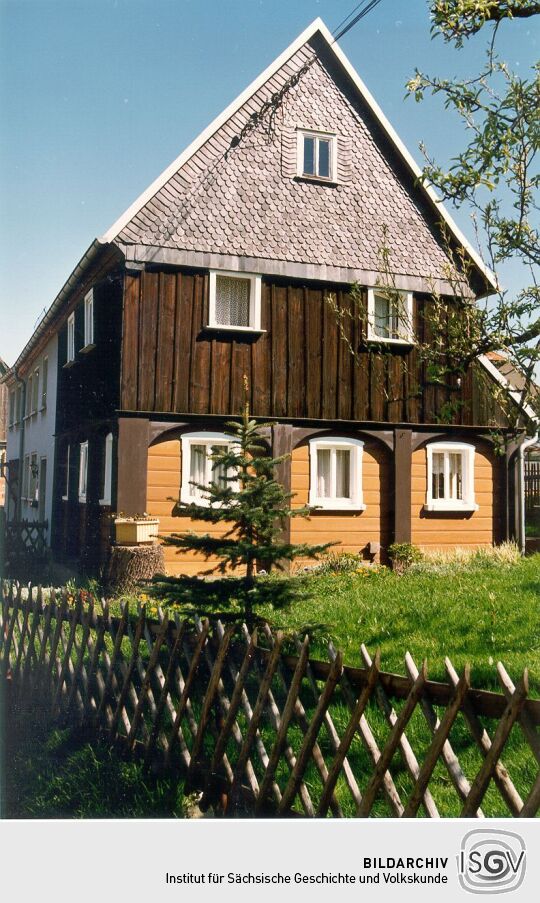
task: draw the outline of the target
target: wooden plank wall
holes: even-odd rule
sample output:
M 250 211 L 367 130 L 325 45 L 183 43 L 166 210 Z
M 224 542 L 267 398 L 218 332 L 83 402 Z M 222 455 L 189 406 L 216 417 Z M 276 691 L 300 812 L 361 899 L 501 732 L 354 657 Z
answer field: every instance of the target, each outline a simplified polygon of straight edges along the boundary
M 416 449 L 412 457 L 412 542 L 422 547 L 442 549 L 458 547 L 471 547 L 488 546 L 498 539 L 498 522 L 500 515 L 500 459 L 496 459 L 492 452 L 482 447 L 476 447 L 474 466 L 475 500 L 479 506 L 478 510 L 468 514 L 436 512 L 426 513 L 423 508 L 426 498 L 427 474 L 427 456 L 425 448 Z
M 342 319 L 347 342 L 341 337 L 334 314 L 324 300 L 325 292 L 333 291 L 339 309 L 353 312 L 351 297 L 342 287 L 305 285 L 262 279 L 262 335 L 255 337 L 205 331 L 208 315 L 208 274 L 198 272 L 158 270 L 125 275 L 121 403 L 122 410 L 202 414 L 239 414 L 243 401 L 242 374 L 248 375 L 251 393 L 251 410 L 257 416 L 388 422 L 434 423 L 443 404 L 451 398 L 447 389 L 427 384 L 415 349 L 392 346 L 391 353 L 383 355 L 372 352 L 363 341 L 361 324 L 346 316 Z M 456 415 L 455 422 L 472 423 L 471 382 L 464 379 L 463 392 L 464 408 Z M 425 298 L 415 298 L 415 319 L 418 330 L 423 330 L 421 311 Z M 357 359 L 352 358 L 347 341 L 358 351 Z M 424 393 L 418 394 L 418 386 L 424 384 Z

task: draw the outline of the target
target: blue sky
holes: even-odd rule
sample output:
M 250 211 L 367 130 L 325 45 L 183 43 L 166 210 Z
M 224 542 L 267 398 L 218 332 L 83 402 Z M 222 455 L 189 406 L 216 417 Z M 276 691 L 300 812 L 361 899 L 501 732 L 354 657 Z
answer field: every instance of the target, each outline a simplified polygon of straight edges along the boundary
M 332 31 L 355 4 L 352 0 L 191 0 L 0 0 L 0 113 L 2 124 L 0 143 L 0 356 L 12 363 L 84 251 L 213 118 L 318 15 Z M 461 52 L 430 38 L 427 0 L 384 0 L 339 43 L 412 153 L 421 162 L 418 144 L 423 140 L 432 154 L 443 162 L 460 147 L 459 123 L 433 99 L 420 104 L 404 99 L 406 82 L 416 67 L 440 75 L 474 73 L 485 41 L 477 37 Z M 538 55 L 539 30 L 535 20 L 502 25 L 498 51 L 516 68 L 524 73 Z M 504 273 L 508 287 L 517 289 L 522 275 L 516 265 Z M 455 218 L 471 240 L 474 236 L 466 211 L 458 211 Z

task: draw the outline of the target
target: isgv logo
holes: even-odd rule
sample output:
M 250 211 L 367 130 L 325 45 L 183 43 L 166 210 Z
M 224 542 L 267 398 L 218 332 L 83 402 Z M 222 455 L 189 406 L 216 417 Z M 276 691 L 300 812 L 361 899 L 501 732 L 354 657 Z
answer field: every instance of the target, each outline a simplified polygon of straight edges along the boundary
M 519 887 L 524 879 L 526 866 L 526 850 L 524 841 L 520 836 L 512 832 L 493 829 L 475 829 L 466 834 L 462 841 L 458 861 L 458 873 L 461 886 L 466 892 L 481 894 L 500 894 L 512 891 Z

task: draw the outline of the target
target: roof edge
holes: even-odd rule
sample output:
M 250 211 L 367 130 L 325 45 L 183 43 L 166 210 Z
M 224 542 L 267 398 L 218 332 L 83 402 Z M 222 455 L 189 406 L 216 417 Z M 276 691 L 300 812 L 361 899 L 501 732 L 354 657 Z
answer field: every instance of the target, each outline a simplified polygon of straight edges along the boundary
M 512 388 L 511 383 L 488 358 L 484 353 L 476 358 L 486 370 L 501 386 L 507 390 L 509 395 L 516 404 L 521 407 L 526 415 L 537 428 L 540 424 L 540 418 L 528 402 L 522 403 L 522 393 Z

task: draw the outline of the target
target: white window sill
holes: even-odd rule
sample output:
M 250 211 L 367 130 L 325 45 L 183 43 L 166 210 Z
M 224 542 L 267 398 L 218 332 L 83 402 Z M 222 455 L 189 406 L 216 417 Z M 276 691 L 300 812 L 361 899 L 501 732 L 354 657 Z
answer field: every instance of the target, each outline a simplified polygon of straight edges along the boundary
M 389 344 L 409 347 L 414 345 L 415 343 L 413 339 L 409 337 L 407 338 L 391 338 L 381 337 L 373 334 L 369 334 L 366 340 L 370 343 L 383 344 Z
M 230 325 L 209 324 L 205 328 L 206 331 L 215 332 L 224 332 L 241 333 L 255 335 L 261 335 L 267 332 L 267 330 L 254 327 L 246 327 Z
M 336 179 L 319 176 L 312 174 L 297 173 L 296 180 L 300 181 L 304 181 L 313 183 L 322 184 L 330 186 L 335 187 L 339 184 Z
M 61 500 L 64 501 L 69 501 L 69 496 L 65 495 L 62 495 Z
M 83 495 L 79 495 L 78 498 L 79 503 L 84 504 L 86 504 L 87 499 L 86 495 L 82 496 Z
M 111 506 L 112 502 L 111 503 L 111 499 L 109 499 L 103 498 L 105 499 L 100 499 L 98 504 L 101 506 Z
M 315 510 L 338 511 L 361 512 L 365 510 L 367 506 L 364 504 L 345 500 L 333 499 L 314 499 L 309 501 L 309 506 Z
M 424 506 L 424 510 L 428 512 L 469 513 L 479 510 L 479 505 L 475 503 L 470 503 L 466 502 L 460 503 L 453 502 L 450 500 L 438 500 L 425 503 Z
M 75 359 L 67 361 L 63 366 L 63 369 L 68 369 L 74 366 L 76 362 Z
M 86 345 L 83 348 L 79 349 L 79 353 L 84 354 L 86 354 L 93 350 L 96 346 L 96 344 L 94 343 L 90 343 Z

